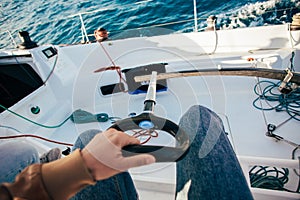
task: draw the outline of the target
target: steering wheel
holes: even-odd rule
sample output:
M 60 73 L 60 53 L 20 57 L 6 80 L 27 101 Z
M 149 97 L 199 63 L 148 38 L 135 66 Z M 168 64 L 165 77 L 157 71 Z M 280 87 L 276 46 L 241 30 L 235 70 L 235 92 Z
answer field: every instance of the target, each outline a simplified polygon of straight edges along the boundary
M 190 141 L 188 136 L 178 125 L 171 121 L 167 119 L 155 116 L 155 115 L 149 112 L 144 112 L 139 115 L 132 117 L 116 121 L 110 128 L 113 128 L 124 132 L 130 130 L 138 129 L 151 130 L 162 130 L 168 133 L 174 137 L 176 141 L 176 147 L 163 146 L 143 145 L 130 145 L 123 147 L 122 152 L 123 156 L 127 157 L 128 156 L 132 156 L 141 153 L 148 153 L 152 155 L 156 158 L 156 162 L 175 162 L 181 160 L 185 156 L 189 149 Z

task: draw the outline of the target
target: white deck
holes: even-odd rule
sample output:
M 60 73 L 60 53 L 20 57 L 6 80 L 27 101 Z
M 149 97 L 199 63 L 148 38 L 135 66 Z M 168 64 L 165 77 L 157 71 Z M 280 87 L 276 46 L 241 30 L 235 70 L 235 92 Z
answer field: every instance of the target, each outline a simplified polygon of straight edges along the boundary
M 124 69 L 156 63 L 168 63 L 165 69 L 169 72 L 179 70 L 236 67 L 264 67 L 280 69 L 286 69 L 290 64 L 289 60 L 293 50 L 296 54 L 293 62 L 300 63 L 300 53 L 299 49 L 300 31 L 289 32 L 286 25 L 238 29 L 213 32 L 178 34 L 145 38 L 133 38 L 117 41 L 102 42 L 104 47 L 116 65 Z M 165 117 L 178 123 L 180 117 L 191 105 L 200 104 L 209 107 L 220 115 L 223 120 L 230 139 L 246 173 L 249 166 L 255 165 L 247 158 L 251 157 L 275 160 L 283 159 L 282 163 L 291 163 L 291 167 L 298 168 L 299 162 L 291 160 L 291 153 L 294 147 L 283 142 L 277 142 L 265 136 L 266 128 L 266 122 L 277 125 L 288 118 L 288 114 L 271 111 L 263 112 L 253 107 L 252 103 L 256 96 L 252 90 L 259 79 L 251 77 L 236 77 L 213 76 L 209 77 L 191 77 L 172 79 L 167 81 L 169 91 L 157 93 L 157 104 L 155 108 L 156 115 Z M 11 109 L 20 114 L 40 123 L 50 125 L 58 124 L 66 118 L 75 110 L 79 108 L 93 113 L 107 113 L 111 116 L 125 118 L 131 112 L 140 113 L 143 108 L 144 94 L 132 95 L 125 93 L 103 96 L 99 91 L 100 86 L 119 82 L 117 73 L 113 70 L 100 73 L 92 73 L 96 69 L 113 65 L 100 46 L 96 44 L 76 45 L 63 47 L 55 46 L 58 50 L 58 58 L 55 70 L 48 83 L 15 105 Z M 174 199 L 175 183 L 175 165 L 170 163 L 158 164 L 131 170 L 142 200 L 153 199 Z M 52 139 L 72 143 L 80 133 L 87 129 L 96 128 L 104 130 L 111 126 L 110 122 L 103 123 L 75 124 L 70 121 L 58 129 L 45 129 L 29 123 L 7 112 L 3 112 L 0 116 L 1 123 L 15 128 L 25 133 L 31 133 Z M 37 71 L 44 80 L 51 70 L 54 64 L 55 57 L 48 59 L 40 52 L 47 47 L 42 46 L 31 51 L 34 57 Z M 286 139 L 300 144 L 300 122 L 295 120 L 290 120 L 287 124 L 280 127 L 275 133 Z M 254 195 L 257 199 L 300 199 L 300 195 L 284 192 L 253 189 Z M 42 109 L 39 115 L 33 115 L 28 109 L 37 104 Z M 46 148 L 50 148 L 57 145 L 38 140 L 41 151 Z M 153 140 L 150 142 L 164 144 L 170 142 L 170 136 L 163 136 L 157 141 Z M 290 186 L 294 190 L 297 184 L 295 177 Z M 250 57 L 255 58 L 256 62 L 246 61 Z M 300 71 L 300 64 L 295 64 L 296 71 Z M 63 150 L 66 146 L 60 146 Z

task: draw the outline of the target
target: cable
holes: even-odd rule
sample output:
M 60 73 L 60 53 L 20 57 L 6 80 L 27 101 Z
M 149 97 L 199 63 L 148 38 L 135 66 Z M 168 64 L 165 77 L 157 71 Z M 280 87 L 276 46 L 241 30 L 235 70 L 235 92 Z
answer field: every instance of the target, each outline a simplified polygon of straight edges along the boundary
M 61 123 L 57 125 L 51 125 L 53 126 L 41 124 L 36 122 L 21 115 L 11 110 L 0 104 L 0 108 L 2 108 L 7 111 L 29 122 L 41 127 L 46 128 L 58 128 L 65 124 L 69 119 L 75 123 L 80 123 L 99 122 L 105 122 L 109 120 L 113 123 L 117 120 L 122 119 L 119 117 L 113 117 L 115 116 L 109 117 L 107 113 L 102 113 L 94 115 L 85 111 L 83 111 L 85 115 L 83 116 L 79 114 L 80 115 L 76 116 L 76 119 L 74 119 L 74 115 L 80 110 L 75 111 Z M 1 125 L 0 125 L 0 127 L 6 127 Z
M 158 137 L 158 132 L 155 130 L 146 130 L 143 129 L 139 130 L 130 130 L 133 131 L 134 134 L 132 136 L 136 138 L 140 138 L 141 141 L 141 138 L 146 137 L 146 139 L 145 140 L 141 142 L 141 144 L 145 144 L 146 143 L 153 137 Z
M 288 189 L 284 187 L 287 182 L 288 184 L 289 178 L 289 171 L 287 168 L 283 168 L 279 169 L 275 167 L 265 166 L 253 166 L 249 172 L 251 187 L 269 189 L 275 190 L 279 190 L 297 193 L 299 193 L 299 190 L 293 191 Z
M 213 50 L 210 54 L 209 52 L 208 55 L 214 54 L 216 52 L 218 45 L 218 36 L 216 24 L 216 19 L 214 19 L 213 23 L 214 27 L 213 25 L 213 29 L 215 36 L 215 45 Z
M 13 130 L 13 131 L 21 133 L 22 132 L 17 129 L 13 127 L 2 125 L 0 125 L 0 128 L 4 128 Z
M 285 111 L 287 113 L 294 119 L 300 121 L 300 88 L 298 87 L 293 90 L 289 93 L 287 94 L 283 94 L 278 92 L 278 87 L 280 84 L 280 82 L 276 83 L 269 81 L 260 81 L 254 86 L 254 91 L 258 96 L 253 102 L 253 106 L 258 109 L 265 111 L 275 110 L 277 112 Z M 258 104 L 259 100 L 264 100 L 267 106 L 259 105 Z M 264 84 L 265 85 L 264 89 L 260 89 L 262 84 Z M 261 90 L 263 91 L 258 91 Z
M 62 145 L 73 146 L 73 144 L 61 142 L 60 141 L 52 140 L 39 136 L 31 134 L 24 134 L 20 135 L 6 136 L 0 136 L 0 139 L 11 139 L 23 137 L 32 137 L 47 141 L 48 142 L 54 143 Z
M 44 125 L 31 120 L 11 110 L 0 104 L 0 107 L 9 112 L 27 121 L 31 123 L 39 126 L 45 128 L 58 128 L 62 126 L 64 124 L 70 119 L 72 115 L 71 115 L 62 122 L 60 124 L 51 126 L 47 125 Z
M 99 44 L 102 48 L 108 58 L 109 59 L 113 66 L 108 67 L 99 69 L 93 72 L 99 72 L 109 70 L 116 70 L 117 73 L 119 77 L 119 83 L 123 82 L 122 81 L 127 85 L 127 81 L 122 77 L 121 68 L 122 67 L 116 66 L 116 65 L 106 49 L 104 47 L 102 43 L 103 42 L 98 42 Z M 122 88 L 120 84 L 119 87 L 120 91 L 125 92 L 123 93 L 128 92 Z
M 57 62 L 58 58 L 58 52 L 56 51 L 57 54 L 55 58 L 53 66 L 49 74 L 46 78 L 45 81 L 43 81 L 44 86 L 53 73 L 56 67 Z M 54 49 L 56 50 L 55 47 Z

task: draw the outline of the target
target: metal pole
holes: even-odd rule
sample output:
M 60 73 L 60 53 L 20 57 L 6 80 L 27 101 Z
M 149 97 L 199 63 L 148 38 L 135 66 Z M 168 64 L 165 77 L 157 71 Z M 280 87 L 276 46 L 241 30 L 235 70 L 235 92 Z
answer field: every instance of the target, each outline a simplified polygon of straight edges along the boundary
M 196 0 L 193 0 L 194 4 L 194 25 L 195 23 L 194 27 L 195 25 L 194 31 L 197 32 L 198 32 L 197 17 L 197 5 Z
M 154 110 L 154 107 L 156 103 L 156 84 L 157 78 L 156 80 L 157 74 L 157 72 L 156 71 L 152 71 L 152 73 L 150 81 L 147 92 L 145 101 L 144 102 L 144 112 L 151 112 L 151 114 Z
M 83 31 L 86 38 L 87 42 L 89 42 L 89 40 L 85 27 L 82 16 L 80 13 L 79 15 L 81 22 L 81 28 Z
M 13 43 L 14 43 L 15 47 L 17 47 L 17 45 L 12 35 L 9 30 L 5 31 L 8 32 L 9 36 Z

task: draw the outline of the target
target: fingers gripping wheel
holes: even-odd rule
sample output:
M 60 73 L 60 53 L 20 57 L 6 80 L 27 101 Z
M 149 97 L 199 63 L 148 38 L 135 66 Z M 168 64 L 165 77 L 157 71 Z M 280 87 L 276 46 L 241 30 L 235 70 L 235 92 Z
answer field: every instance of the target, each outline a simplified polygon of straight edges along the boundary
M 188 151 L 190 142 L 187 134 L 177 125 L 171 121 L 166 119 L 162 118 L 156 116 L 151 113 L 143 113 L 132 118 L 128 118 L 115 122 L 115 124 L 110 127 L 124 132 L 130 130 L 139 129 L 158 130 L 162 130 L 168 133 L 174 137 L 176 141 L 176 147 L 161 146 L 145 145 L 130 145 L 123 147 L 122 154 L 126 157 L 135 155 L 141 153 L 148 153 L 152 155 L 156 158 L 156 162 L 173 162 L 181 160 L 185 155 Z

